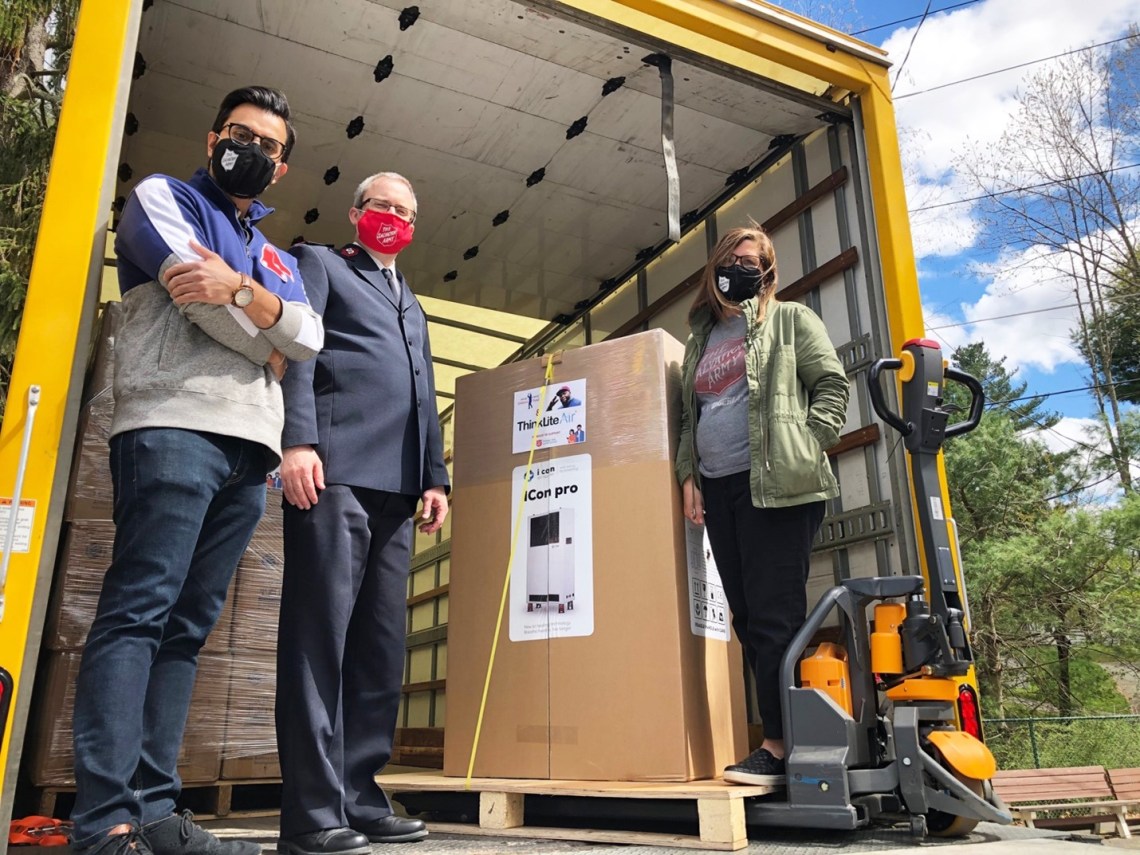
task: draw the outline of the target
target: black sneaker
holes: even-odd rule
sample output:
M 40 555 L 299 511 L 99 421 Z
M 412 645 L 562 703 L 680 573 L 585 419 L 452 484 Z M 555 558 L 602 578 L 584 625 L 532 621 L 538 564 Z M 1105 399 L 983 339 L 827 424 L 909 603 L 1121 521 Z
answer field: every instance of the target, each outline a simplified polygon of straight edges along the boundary
M 770 786 L 784 786 L 786 774 L 785 760 L 774 757 L 767 749 L 760 748 L 754 751 L 746 758 L 740 762 L 726 767 L 723 775 L 724 781 L 733 783 Z
M 90 846 L 80 849 L 73 844 L 68 848 L 73 855 L 154 855 L 153 850 L 142 832 L 136 825 L 128 832 L 106 837 L 98 840 Z
M 146 825 L 143 831 L 154 855 L 261 855 L 261 846 L 253 842 L 234 840 L 221 840 L 195 823 L 190 809 Z

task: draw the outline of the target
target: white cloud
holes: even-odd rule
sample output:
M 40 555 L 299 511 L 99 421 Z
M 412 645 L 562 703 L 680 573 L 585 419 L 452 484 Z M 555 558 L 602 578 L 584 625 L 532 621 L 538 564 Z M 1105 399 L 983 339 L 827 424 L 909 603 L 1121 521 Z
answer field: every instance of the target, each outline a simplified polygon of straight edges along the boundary
M 894 90 L 896 97 L 1118 37 L 1140 16 L 1138 0 L 1096 0 L 1095 4 L 1060 0 L 986 0 L 979 4 L 928 18 L 915 36 L 917 24 L 894 31 L 882 45 L 898 68 L 914 36 L 913 48 Z M 910 208 L 970 196 L 970 190 L 953 172 L 955 157 L 971 143 L 982 145 L 999 138 L 1014 108 L 1016 91 L 1022 81 L 1045 66 L 1040 63 L 895 101 Z M 979 230 L 964 205 L 914 215 L 914 242 L 918 256 L 950 255 L 971 245 Z
M 912 240 L 919 257 L 952 257 L 972 248 L 980 232 L 980 223 L 971 215 L 968 206 L 952 206 L 917 213 L 911 216 Z M 923 185 L 922 189 L 913 193 L 911 199 L 935 194 L 927 192 L 933 189 L 941 191 L 946 188 Z M 922 203 L 912 203 L 912 207 L 919 207 Z
M 923 304 L 923 314 L 927 337 L 936 341 L 941 345 L 944 355 L 947 359 L 956 349 L 977 339 L 970 326 L 961 324 L 956 318 Z
M 1111 449 L 1105 440 L 1097 419 L 1064 417 L 1052 428 L 1026 433 L 1024 437 L 1039 440 L 1051 451 L 1057 453 L 1073 450 L 1077 452 L 1077 469 L 1088 471 L 1094 458 L 1101 458 L 1111 455 Z M 1118 477 L 1111 473 L 1087 474 L 1087 487 L 1073 496 L 1085 506 L 1109 506 L 1117 504 L 1123 496 Z M 1140 480 L 1140 464 L 1134 462 L 1130 467 L 1133 480 Z
M 1094 419 L 1088 418 L 1064 417 L 1053 428 L 1036 431 L 1029 434 L 1043 443 L 1051 452 L 1058 453 L 1078 448 L 1082 451 L 1088 451 L 1087 446 L 1095 447 L 1102 444 L 1097 439 L 1098 422 Z
M 976 303 L 959 303 L 960 316 L 952 313 L 926 310 L 924 314 L 927 333 L 955 346 L 973 341 L 985 341 L 987 349 L 995 359 L 1005 357 L 1010 370 L 1033 367 L 1049 373 L 1062 365 L 1081 362 L 1081 357 L 1071 341 L 1071 330 L 1075 328 L 1078 316 L 1070 280 L 1062 277 L 1054 270 L 1055 257 L 1037 249 L 1006 253 L 992 264 L 974 266 L 976 274 L 991 281 Z

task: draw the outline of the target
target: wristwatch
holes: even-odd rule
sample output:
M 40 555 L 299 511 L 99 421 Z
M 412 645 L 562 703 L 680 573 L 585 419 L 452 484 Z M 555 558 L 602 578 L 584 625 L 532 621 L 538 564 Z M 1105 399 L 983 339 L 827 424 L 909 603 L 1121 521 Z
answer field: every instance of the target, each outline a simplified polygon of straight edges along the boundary
M 244 308 L 248 306 L 253 302 L 254 296 L 254 292 L 246 275 L 242 274 L 239 287 L 233 293 L 231 301 L 234 306 L 240 308 Z

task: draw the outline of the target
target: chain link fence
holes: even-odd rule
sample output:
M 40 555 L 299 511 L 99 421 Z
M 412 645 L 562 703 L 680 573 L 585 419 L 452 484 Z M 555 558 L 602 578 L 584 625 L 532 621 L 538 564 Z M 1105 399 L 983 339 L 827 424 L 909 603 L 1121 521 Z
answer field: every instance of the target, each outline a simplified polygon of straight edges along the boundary
M 1102 765 L 1109 769 L 1140 767 L 1140 715 L 1109 715 L 1105 716 L 1076 716 L 1064 717 L 983 719 L 986 743 L 995 756 L 999 769 L 1045 768 Z

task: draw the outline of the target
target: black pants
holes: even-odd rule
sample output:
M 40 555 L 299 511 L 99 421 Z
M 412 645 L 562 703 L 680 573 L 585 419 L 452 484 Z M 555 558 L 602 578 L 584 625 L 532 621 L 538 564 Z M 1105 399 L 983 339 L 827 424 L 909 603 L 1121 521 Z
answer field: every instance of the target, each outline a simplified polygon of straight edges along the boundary
M 372 778 L 390 759 L 404 673 L 407 584 L 413 536 L 414 497 L 331 484 L 308 512 L 286 504 L 284 512 L 285 561 L 277 658 L 276 722 L 282 777 L 281 835 L 288 837 L 328 828 L 367 825 L 392 813 L 390 802 Z
M 720 478 L 703 478 L 701 483 L 708 537 L 732 615 L 732 624 L 754 674 L 758 705 L 766 738 L 782 739 L 783 729 L 779 679 L 781 660 L 792 638 L 805 621 L 807 606 L 806 588 L 812 543 L 824 516 L 824 501 L 788 507 L 759 509 L 752 505 L 749 471 Z

